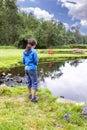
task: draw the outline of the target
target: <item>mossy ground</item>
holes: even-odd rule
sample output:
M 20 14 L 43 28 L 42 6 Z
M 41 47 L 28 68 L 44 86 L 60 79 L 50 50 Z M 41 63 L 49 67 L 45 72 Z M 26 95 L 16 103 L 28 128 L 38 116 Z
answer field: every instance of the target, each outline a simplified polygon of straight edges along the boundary
M 87 53 L 83 54 L 73 54 L 73 49 L 54 49 L 54 55 L 52 55 L 46 54 L 49 52 L 46 50 L 37 50 L 39 58 L 39 63 L 44 62 L 54 61 L 71 60 L 76 59 L 87 58 Z M 17 65 L 20 65 L 22 61 L 22 56 L 23 50 L 21 49 L 0 49 L 0 69 L 5 68 L 13 67 Z M 83 49 L 84 52 L 86 52 L 86 49 Z
M 0 130 L 87 130 L 87 120 L 82 118 L 81 111 L 82 111 L 82 107 L 81 106 L 77 106 L 73 104 L 69 104 L 59 103 L 56 102 L 56 97 L 52 97 L 51 93 L 46 89 L 39 89 L 39 92 L 38 90 L 37 94 L 39 97 L 39 102 L 37 103 L 32 103 L 28 98 L 27 92 L 27 88 L 25 87 L 16 87 L 12 88 L 4 87 L 0 87 Z M 63 117 L 67 112 L 71 115 L 69 120 L 68 121 L 64 121 Z

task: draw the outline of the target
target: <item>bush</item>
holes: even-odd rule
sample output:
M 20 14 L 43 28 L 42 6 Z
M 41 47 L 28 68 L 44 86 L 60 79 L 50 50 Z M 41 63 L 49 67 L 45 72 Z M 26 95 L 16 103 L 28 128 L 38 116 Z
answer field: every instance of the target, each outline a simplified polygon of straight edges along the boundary
M 87 49 L 87 44 L 68 44 L 66 45 L 61 46 L 58 48 L 64 48 L 71 49 L 76 48 L 83 49 Z
M 20 40 L 16 42 L 15 41 L 15 46 L 18 48 L 25 49 L 26 48 L 26 44 L 28 40 L 24 38 Z

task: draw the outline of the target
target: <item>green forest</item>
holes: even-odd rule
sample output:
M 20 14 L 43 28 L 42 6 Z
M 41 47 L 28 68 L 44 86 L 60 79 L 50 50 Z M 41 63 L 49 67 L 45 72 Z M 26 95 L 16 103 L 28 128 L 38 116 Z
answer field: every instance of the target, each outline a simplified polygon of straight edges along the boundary
M 32 38 L 33 37 L 37 39 L 38 43 L 38 48 L 45 48 L 54 47 L 70 44 L 87 44 L 87 36 L 85 36 L 81 35 L 80 30 L 81 29 L 77 26 L 73 26 L 68 30 L 67 31 L 64 25 L 61 21 L 54 20 L 54 19 L 50 21 L 46 21 L 43 19 L 38 20 L 32 13 L 26 14 L 25 12 L 21 12 L 18 7 L 17 4 L 17 0 L 0 0 L 0 45 L 11 45 L 16 46 L 20 48 L 24 48 L 24 44 L 28 38 Z

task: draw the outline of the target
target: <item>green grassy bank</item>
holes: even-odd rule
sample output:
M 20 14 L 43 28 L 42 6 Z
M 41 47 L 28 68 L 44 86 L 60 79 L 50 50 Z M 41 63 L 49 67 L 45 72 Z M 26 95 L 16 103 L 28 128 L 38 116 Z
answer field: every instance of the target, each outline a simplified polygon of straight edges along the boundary
M 87 120 L 83 118 L 81 114 L 82 108 L 81 106 L 77 106 L 73 104 L 71 104 L 57 103 L 55 97 L 52 97 L 51 93 L 46 89 L 39 89 L 39 91 L 37 93 L 40 99 L 38 103 L 35 104 L 28 100 L 27 89 L 26 87 L 16 87 L 12 88 L 4 87 L 0 87 L 0 130 L 87 130 Z M 70 113 L 70 117 L 69 120 L 65 121 L 64 118 L 64 116 L 66 113 Z
M 48 50 L 37 50 L 39 58 L 39 63 L 42 62 L 55 61 L 68 60 L 79 59 L 83 58 L 87 58 L 87 54 L 86 52 L 87 50 L 86 49 L 82 49 L 82 51 L 86 53 L 82 54 L 73 54 L 73 49 L 54 49 L 54 55 L 50 55 L 46 53 L 48 53 Z M 20 65 L 22 60 L 22 56 L 23 50 L 21 49 L 0 49 L 0 69 L 5 68 L 14 67 L 16 65 Z

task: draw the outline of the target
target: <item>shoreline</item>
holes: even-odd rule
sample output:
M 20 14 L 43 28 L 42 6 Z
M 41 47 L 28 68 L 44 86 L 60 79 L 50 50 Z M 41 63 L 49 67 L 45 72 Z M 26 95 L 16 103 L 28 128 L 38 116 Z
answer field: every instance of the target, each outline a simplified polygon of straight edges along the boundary
M 63 98 L 59 98 L 55 101 L 58 103 L 65 103 L 78 105 L 83 106 L 87 103 L 83 101 L 84 102 L 80 102 L 68 99 Z

